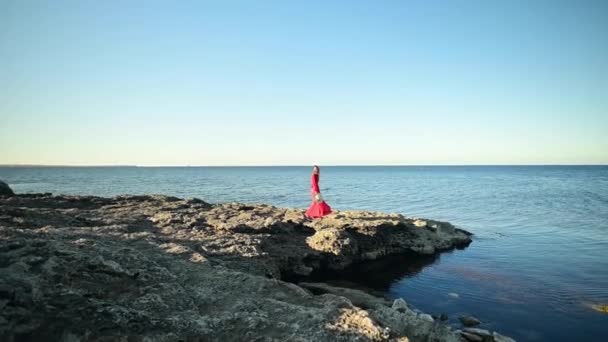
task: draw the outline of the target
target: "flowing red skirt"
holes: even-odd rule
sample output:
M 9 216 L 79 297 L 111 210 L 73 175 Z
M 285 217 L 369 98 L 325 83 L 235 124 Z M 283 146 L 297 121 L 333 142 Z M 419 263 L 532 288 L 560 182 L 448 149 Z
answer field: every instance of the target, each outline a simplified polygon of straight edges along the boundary
M 325 201 L 319 202 L 317 202 L 313 200 L 313 202 L 306 212 L 306 216 L 307 216 L 311 218 L 318 218 L 322 217 L 331 213 L 331 208 Z

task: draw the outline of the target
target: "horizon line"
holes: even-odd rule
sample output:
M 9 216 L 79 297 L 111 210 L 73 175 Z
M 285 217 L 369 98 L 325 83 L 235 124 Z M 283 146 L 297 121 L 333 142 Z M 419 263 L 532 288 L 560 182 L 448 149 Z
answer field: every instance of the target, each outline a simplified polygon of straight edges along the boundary
M 101 167 L 132 168 L 178 168 L 197 167 L 222 168 L 235 167 L 233 168 L 257 167 L 261 168 L 266 167 L 312 167 L 314 164 L 295 164 L 283 165 L 279 164 L 271 165 L 266 164 L 238 165 L 146 165 L 110 164 L 22 164 L 0 164 L 0 168 L 38 167 L 57 167 L 72 168 Z M 527 164 L 479 164 L 474 163 L 470 164 L 324 164 L 318 164 L 324 167 L 405 167 L 409 166 L 414 167 L 421 167 L 434 166 L 438 167 L 459 166 L 608 166 L 608 163 L 549 163 Z

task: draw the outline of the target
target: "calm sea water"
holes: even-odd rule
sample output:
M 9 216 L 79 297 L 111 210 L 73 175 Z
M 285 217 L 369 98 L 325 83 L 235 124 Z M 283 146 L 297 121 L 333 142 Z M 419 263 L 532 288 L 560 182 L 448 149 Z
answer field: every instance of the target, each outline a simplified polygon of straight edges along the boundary
M 367 285 L 382 290 L 389 298 L 402 297 L 423 311 L 435 314 L 447 313 L 452 322 L 460 313 L 470 313 L 482 320 L 487 328 L 498 330 L 521 341 L 608 341 L 608 315 L 591 310 L 589 304 L 608 303 L 608 166 L 479 166 L 471 167 L 322 167 L 321 187 L 328 202 L 335 208 L 387 211 L 448 221 L 475 234 L 474 242 L 466 249 L 418 260 L 396 260 L 382 276 L 371 275 Z M 67 194 L 92 194 L 106 196 L 129 193 L 134 194 L 160 193 L 182 197 L 197 197 L 212 202 L 236 201 L 269 203 L 280 206 L 306 208 L 309 203 L 309 167 L 177 168 L 110 168 L 0 168 L 0 178 L 8 182 L 16 192 L 48 192 Z

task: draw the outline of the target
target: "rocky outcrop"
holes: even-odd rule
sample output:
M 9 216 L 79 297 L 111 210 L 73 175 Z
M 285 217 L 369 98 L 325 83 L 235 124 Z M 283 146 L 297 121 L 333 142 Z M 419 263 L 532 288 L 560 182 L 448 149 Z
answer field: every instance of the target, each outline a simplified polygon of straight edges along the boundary
M 368 212 L 338 212 L 323 219 L 312 221 L 305 218 L 303 210 L 279 208 L 267 205 L 225 204 L 213 205 L 197 199 L 182 199 L 164 196 L 120 196 L 113 198 L 39 195 L 0 197 L 0 339 L 4 341 L 29 340 L 81 341 L 116 336 L 132 336 L 134 340 L 171 341 L 185 338 L 203 341 L 259 340 L 374 341 L 392 340 L 411 341 L 457 341 L 461 337 L 446 325 L 434 321 L 432 317 L 410 310 L 405 303 L 394 307 L 383 299 L 362 292 L 315 283 L 297 285 L 281 280 L 291 275 L 307 275 L 322 269 L 341 269 L 358 262 L 404 252 L 431 253 L 468 244 L 471 235 L 444 222 L 409 218 L 399 215 Z
M 0 181 L 0 196 L 13 196 L 14 194 L 13 190 L 8 186 L 8 184 L 1 180 Z
M 307 238 L 307 243 L 312 249 L 332 255 L 331 262 L 328 266 L 335 269 L 342 269 L 354 262 L 376 259 L 383 256 L 408 252 L 414 252 L 420 254 L 433 254 L 439 251 L 466 245 L 471 242 L 469 233 L 455 228 L 450 223 L 412 218 L 406 218 L 398 214 L 388 214 L 373 212 L 350 212 L 340 212 L 318 221 L 314 221 L 311 225 L 315 230 L 315 234 Z

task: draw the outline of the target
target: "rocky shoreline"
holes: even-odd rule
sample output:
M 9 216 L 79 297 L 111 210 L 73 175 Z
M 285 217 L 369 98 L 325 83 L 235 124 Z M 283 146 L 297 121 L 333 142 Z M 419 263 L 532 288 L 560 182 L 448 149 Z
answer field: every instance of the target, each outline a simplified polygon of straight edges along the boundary
M 167 196 L 119 196 L 112 198 L 42 194 L 14 194 L 0 193 L 0 336 L 3 341 L 38 340 L 80 341 L 89 340 L 178 341 L 464 341 L 511 341 L 505 337 L 482 329 L 468 328 L 458 331 L 426 314 L 409 307 L 402 298 L 391 302 L 362 291 L 309 282 L 296 284 L 285 280 L 308 276 L 315 272 L 342 270 L 357 263 L 403 253 L 432 254 L 470 244 L 471 234 L 448 223 L 393 214 L 359 211 L 340 211 L 319 220 L 305 219 L 303 210 L 237 203 L 211 204 L 198 199 L 183 199 Z

